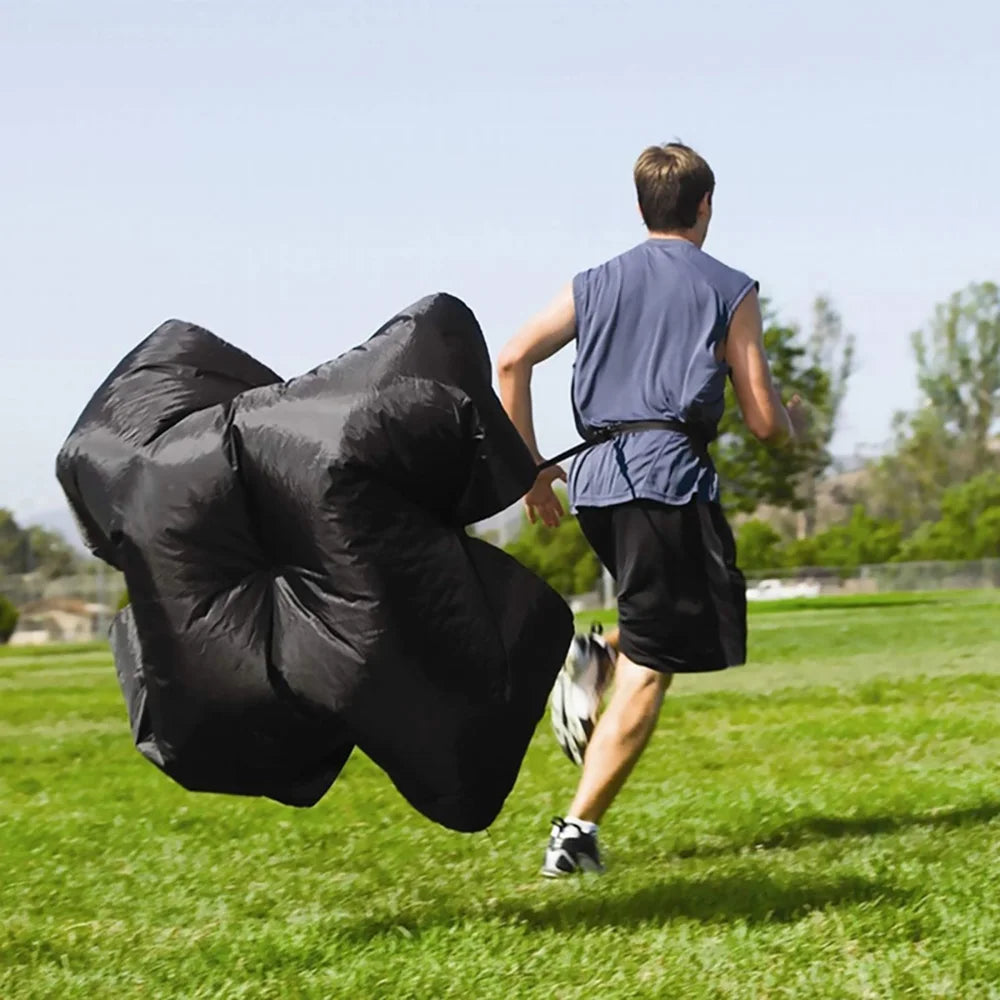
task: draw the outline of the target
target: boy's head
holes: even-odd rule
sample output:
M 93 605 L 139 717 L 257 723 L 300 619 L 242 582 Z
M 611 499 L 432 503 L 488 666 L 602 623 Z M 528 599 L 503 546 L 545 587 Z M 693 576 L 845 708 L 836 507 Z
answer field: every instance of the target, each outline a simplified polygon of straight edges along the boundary
M 715 185 L 714 174 L 706 161 L 692 149 L 678 142 L 648 147 L 639 157 L 634 167 L 634 176 L 640 211 L 650 233 L 682 234 L 690 238 L 700 246 L 706 235 L 712 212 L 712 196 Z

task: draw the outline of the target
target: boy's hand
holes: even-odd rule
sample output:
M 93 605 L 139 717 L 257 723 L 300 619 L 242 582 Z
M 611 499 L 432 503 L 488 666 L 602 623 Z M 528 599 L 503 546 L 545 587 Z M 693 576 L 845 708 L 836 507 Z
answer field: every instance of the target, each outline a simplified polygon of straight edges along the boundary
M 533 525 L 539 519 L 548 527 L 557 527 L 565 513 L 562 505 L 553 488 L 553 483 L 558 480 L 566 482 L 566 474 L 561 467 L 555 466 L 539 473 L 534 484 L 524 499 L 529 520 Z

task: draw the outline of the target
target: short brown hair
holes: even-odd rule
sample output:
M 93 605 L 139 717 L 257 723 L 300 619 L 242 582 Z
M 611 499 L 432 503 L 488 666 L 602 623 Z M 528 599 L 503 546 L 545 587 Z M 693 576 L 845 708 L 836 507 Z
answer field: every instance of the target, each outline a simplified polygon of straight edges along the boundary
M 706 161 L 692 149 L 678 142 L 647 147 L 635 163 L 634 176 L 640 209 L 644 222 L 651 232 L 664 232 L 689 229 L 697 222 L 697 209 L 705 195 L 713 193 L 715 185 L 714 174 Z

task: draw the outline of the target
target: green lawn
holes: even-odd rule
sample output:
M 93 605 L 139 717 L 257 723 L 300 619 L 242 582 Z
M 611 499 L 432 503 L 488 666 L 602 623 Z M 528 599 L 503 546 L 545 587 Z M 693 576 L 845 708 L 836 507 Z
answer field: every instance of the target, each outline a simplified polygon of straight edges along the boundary
M 38 655 L 10 649 L 0 655 L 0 998 L 25 998 L 452 998 L 696 998 L 1000 997 L 1000 594 L 961 594 L 752 609 L 751 664 L 737 671 L 677 681 L 650 749 L 602 830 L 610 872 L 603 879 L 550 883 L 536 877 L 550 817 L 564 809 L 575 773 L 542 725 L 509 804 L 489 835 L 459 835 L 434 827 L 407 808 L 382 774 L 358 756 L 319 807 L 300 812 L 269 803 L 185 793 L 134 751 L 107 652 L 97 647 Z

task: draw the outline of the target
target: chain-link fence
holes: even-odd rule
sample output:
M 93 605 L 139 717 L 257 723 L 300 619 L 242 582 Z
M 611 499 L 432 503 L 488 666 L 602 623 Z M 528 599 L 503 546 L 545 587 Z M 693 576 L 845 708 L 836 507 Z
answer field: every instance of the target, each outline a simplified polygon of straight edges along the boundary
M 86 572 L 50 579 L 39 573 L 0 576 L 0 593 L 19 607 L 50 599 L 74 599 L 86 602 L 116 607 L 125 589 L 123 575 L 97 560 Z
M 824 567 L 784 568 L 746 572 L 748 595 L 751 599 L 775 599 L 808 596 L 925 591 L 969 590 L 1000 588 L 1000 558 L 971 561 L 946 561 L 895 563 L 867 565 L 851 569 Z M 571 605 L 577 612 L 610 607 L 615 605 L 615 589 L 613 581 L 606 572 L 594 592 L 569 598 Z
M 777 581 L 790 589 L 794 586 L 812 585 L 824 594 L 836 594 L 984 589 L 1000 587 L 1000 559 L 984 559 L 971 561 L 939 561 L 891 563 L 861 566 L 850 570 L 826 567 L 808 567 L 765 570 L 746 573 L 749 586 L 760 586 L 763 581 Z

